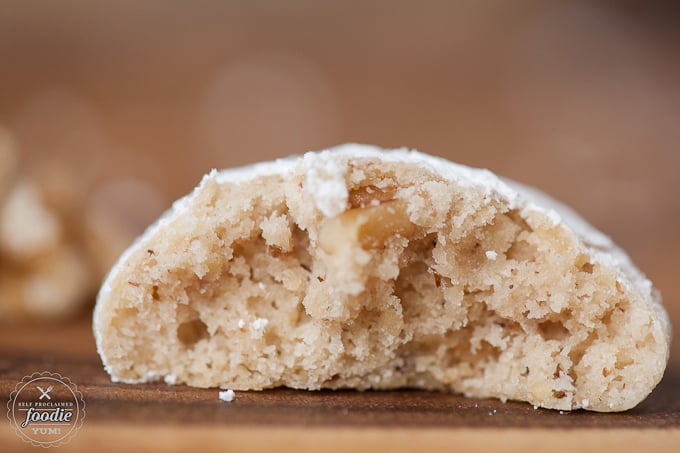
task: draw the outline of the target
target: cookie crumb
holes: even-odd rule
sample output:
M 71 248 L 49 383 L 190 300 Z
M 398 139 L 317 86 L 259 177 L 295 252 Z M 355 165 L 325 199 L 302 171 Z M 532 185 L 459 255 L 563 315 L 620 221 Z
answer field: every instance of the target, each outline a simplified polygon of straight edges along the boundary
M 164 382 L 168 385 L 175 385 L 177 380 L 176 376 L 173 374 L 169 374 L 164 377 Z
M 230 402 L 232 402 L 235 398 L 235 393 L 233 390 L 229 389 L 225 391 L 220 391 L 218 396 L 221 401 Z

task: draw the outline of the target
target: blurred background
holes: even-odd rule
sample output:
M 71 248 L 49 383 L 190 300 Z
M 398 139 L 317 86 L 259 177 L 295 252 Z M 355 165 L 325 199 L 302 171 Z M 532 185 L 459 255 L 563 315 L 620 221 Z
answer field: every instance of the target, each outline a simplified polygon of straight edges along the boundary
M 90 302 L 105 270 L 124 246 L 176 198 L 190 191 L 205 171 L 319 149 L 349 141 L 418 149 L 532 184 L 570 204 L 625 248 L 661 291 L 675 326 L 680 325 L 680 286 L 678 279 L 680 208 L 680 9 L 670 2 L 494 1 L 477 2 L 325 1 L 119 1 L 100 4 L 82 0 L 43 2 L 4 0 L 0 5 L 0 148 L 5 147 L 5 174 L 0 162 L 0 194 L 27 180 L 37 209 L 21 218 L 40 219 L 50 215 L 61 228 L 48 242 L 51 251 L 67 243 L 82 258 L 82 281 L 94 282 L 82 299 Z M 39 252 L 0 250 L 0 274 L 7 274 L 5 286 L 32 273 Z M 680 357 L 677 337 L 673 354 Z

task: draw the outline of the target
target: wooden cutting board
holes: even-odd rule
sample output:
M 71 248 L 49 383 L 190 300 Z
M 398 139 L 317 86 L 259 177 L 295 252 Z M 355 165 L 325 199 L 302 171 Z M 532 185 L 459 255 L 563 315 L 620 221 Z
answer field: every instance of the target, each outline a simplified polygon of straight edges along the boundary
M 309 392 L 281 389 L 259 392 L 237 392 L 233 403 L 219 401 L 217 390 L 158 384 L 130 385 L 112 383 L 103 369 L 95 350 L 89 319 L 84 318 L 69 324 L 5 327 L 0 334 L 0 394 L 5 402 L 18 381 L 36 371 L 51 371 L 69 377 L 83 394 L 86 402 L 86 416 L 83 426 L 69 444 L 60 447 L 58 451 L 121 451 L 125 449 L 151 451 L 185 451 L 189 449 L 231 451 L 390 451 L 418 449 L 425 451 L 575 451 L 603 451 L 609 449 L 624 451 L 680 451 L 680 366 L 671 362 L 662 382 L 647 400 L 633 410 L 623 413 L 603 414 L 584 411 L 566 412 L 538 409 L 524 403 L 468 398 L 458 395 L 409 390 L 372 392 L 336 391 Z M 38 448 L 22 442 L 5 419 L 0 430 L 0 451 L 34 451 Z

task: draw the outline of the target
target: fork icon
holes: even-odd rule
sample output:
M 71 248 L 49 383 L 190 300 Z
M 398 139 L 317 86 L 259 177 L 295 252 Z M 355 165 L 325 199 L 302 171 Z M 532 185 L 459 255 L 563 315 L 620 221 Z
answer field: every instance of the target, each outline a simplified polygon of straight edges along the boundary
M 39 400 L 41 400 L 46 397 L 46 398 L 51 400 L 51 396 L 48 394 L 53 390 L 53 386 L 50 385 L 46 390 L 44 390 L 39 386 L 37 386 L 37 388 L 41 393 L 41 397 L 40 395 Z

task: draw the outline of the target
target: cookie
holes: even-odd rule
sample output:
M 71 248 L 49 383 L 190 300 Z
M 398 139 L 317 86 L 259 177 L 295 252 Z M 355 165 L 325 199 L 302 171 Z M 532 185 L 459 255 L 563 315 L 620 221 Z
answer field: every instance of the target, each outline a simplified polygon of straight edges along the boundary
M 33 180 L 20 173 L 17 160 L 18 152 L 14 141 L 9 131 L 0 126 L 0 322 L 59 319 L 73 315 L 82 307 L 87 296 L 91 296 L 94 291 L 92 280 L 85 258 L 77 245 L 66 239 L 66 227 L 59 214 L 46 200 L 45 189 Z
M 78 245 L 66 240 L 63 223 L 57 214 L 46 205 L 39 187 L 32 181 L 22 178 L 13 187 L 0 207 L 0 321 L 48 320 L 68 317 L 78 312 L 83 306 L 87 297 L 93 295 L 93 283 L 86 257 Z
M 20 150 L 10 131 L 0 125 L 0 323 L 16 322 L 49 321 L 74 317 L 92 308 L 97 289 L 108 270 L 123 250 L 161 210 L 161 195 L 153 186 L 144 181 L 116 178 L 109 174 L 75 169 L 69 161 L 53 156 L 49 159 L 40 159 L 27 168 L 19 164 Z
M 535 190 L 499 178 L 488 171 L 469 168 L 414 151 L 381 149 L 363 145 L 344 145 L 327 151 L 208 174 L 191 194 L 179 200 L 122 255 L 100 289 L 93 319 L 97 349 L 113 381 L 135 383 L 159 380 L 192 386 L 252 390 L 283 386 L 301 389 L 393 389 L 406 387 L 459 392 L 472 396 L 526 401 L 536 406 L 563 410 L 584 409 L 607 412 L 630 409 L 646 397 L 661 379 L 668 359 L 671 327 L 657 292 L 617 246 L 566 207 Z

